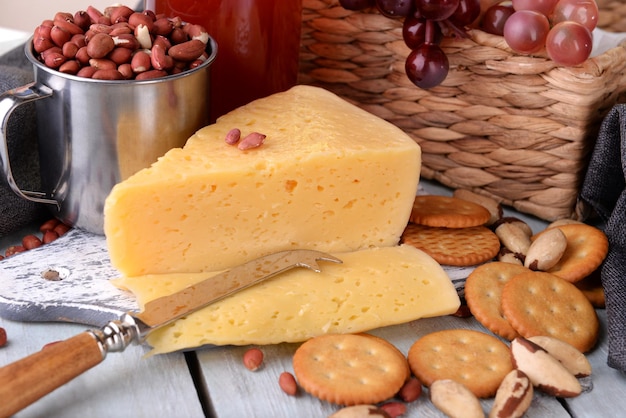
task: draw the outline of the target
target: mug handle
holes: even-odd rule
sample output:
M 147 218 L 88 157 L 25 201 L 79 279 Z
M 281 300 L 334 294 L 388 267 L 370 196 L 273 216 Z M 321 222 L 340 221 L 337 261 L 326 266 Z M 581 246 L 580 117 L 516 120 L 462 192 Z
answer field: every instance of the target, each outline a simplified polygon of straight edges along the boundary
M 52 96 L 53 92 L 49 87 L 34 82 L 23 86 L 9 90 L 0 95 L 0 116 L 2 123 L 0 126 L 0 131 L 3 141 L 0 145 L 0 156 L 2 163 L 4 173 L 7 181 L 12 190 L 19 196 L 25 199 L 35 202 L 55 205 L 60 209 L 60 202 L 43 192 L 29 191 L 25 191 L 20 189 L 15 180 L 10 166 L 7 133 L 8 121 L 12 112 L 20 105 L 33 101 L 46 98 Z

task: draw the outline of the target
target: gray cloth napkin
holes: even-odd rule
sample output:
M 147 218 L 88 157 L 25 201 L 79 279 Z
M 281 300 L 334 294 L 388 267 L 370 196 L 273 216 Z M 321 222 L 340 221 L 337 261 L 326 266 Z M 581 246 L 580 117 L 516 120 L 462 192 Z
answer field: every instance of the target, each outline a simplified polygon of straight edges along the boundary
M 605 291 L 608 326 L 608 366 L 626 372 L 626 234 L 624 230 L 626 223 L 626 105 L 618 104 L 611 110 L 602 123 L 581 192 L 581 198 L 591 206 L 605 224 L 604 229 L 609 241 L 609 252 L 601 270 L 601 279 Z
M 7 127 L 7 140 L 12 171 L 17 184 L 24 190 L 40 190 L 39 162 L 37 142 L 37 133 L 34 104 L 30 103 L 18 107 L 10 116 Z M 0 180 L 0 237 L 8 235 L 33 222 L 40 220 L 45 216 L 46 210 L 43 206 L 26 200 L 16 195 L 9 187 L 2 166 L 2 172 Z M 0 94 L 33 81 L 32 65 L 26 60 L 22 45 L 0 57 Z

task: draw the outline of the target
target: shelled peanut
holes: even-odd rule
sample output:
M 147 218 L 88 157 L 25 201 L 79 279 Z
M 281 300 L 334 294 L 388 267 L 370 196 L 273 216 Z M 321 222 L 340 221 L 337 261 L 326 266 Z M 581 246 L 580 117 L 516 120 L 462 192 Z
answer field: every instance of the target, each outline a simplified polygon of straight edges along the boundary
M 69 231 L 70 227 L 56 219 L 50 219 L 42 224 L 39 228 L 40 236 L 33 234 L 29 234 L 24 236 L 21 241 L 21 244 L 11 245 L 5 251 L 4 256 L 0 255 L 0 260 L 7 257 L 45 245 L 55 240 Z
M 210 38 L 205 28 L 199 25 L 185 23 L 178 17 L 168 17 L 156 14 L 149 10 L 137 12 L 125 5 L 117 5 L 106 8 L 103 12 L 91 6 L 75 13 L 57 12 L 52 19 L 45 20 L 34 30 L 33 47 L 38 59 L 48 67 L 67 74 L 88 78 L 108 80 L 142 80 L 156 78 L 179 73 L 200 66 L 208 57 L 206 50 Z

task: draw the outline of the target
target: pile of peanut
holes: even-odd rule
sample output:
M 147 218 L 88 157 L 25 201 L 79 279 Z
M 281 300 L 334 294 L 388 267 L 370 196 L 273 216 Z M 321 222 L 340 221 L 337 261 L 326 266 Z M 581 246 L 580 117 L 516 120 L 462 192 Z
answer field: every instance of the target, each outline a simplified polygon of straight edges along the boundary
M 178 17 L 167 17 L 148 10 L 139 13 L 124 5 L 115 5 L 107 8 L 102 12 L 90 5 L 87 10 L 74 13 L 57 12 L 53 19 L 44 21 L 34 30 L 33 47 L 38 59 L 48 67 L 64 73 L 87 78 L 106 80 L 146 80 L 179 73 L 198 66 L 208 59 L 207 44 L 210 38 L 205 28 L 200 25 L 186 24 Z
M 70 227 L 56 219 L 50 219 L 42 224 L 39 228 L 42 237 L 34 234 L 28 234 L 23 237 L 20 244 L 10 246 L 5 250 L 5 254 L 0 256 L 0 260 L 18 253 L 33 249 L 52 242 L 69 231 Z

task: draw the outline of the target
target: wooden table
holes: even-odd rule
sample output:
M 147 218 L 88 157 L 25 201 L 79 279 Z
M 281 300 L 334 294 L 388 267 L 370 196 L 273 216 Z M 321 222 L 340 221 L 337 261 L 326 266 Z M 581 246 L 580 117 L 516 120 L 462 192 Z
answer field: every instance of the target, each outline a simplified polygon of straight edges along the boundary
M 16 417 L 120 417 L 275 417 L 325 417 L 339 408 L 301 392 L 295 397 L 286 396 L 278 386 L 278 375 L 284 371 L 292 371 L 291 358 L 298 344 L 283 344 L 264 347 L 265 357 L 264 367 L 253 373 L 244 368 L 241 359 L 247 347 L 208 347 L 185 353 L 174 353 L 144 358 L 149 349 L 142 346 L 131 346 L 122 353 L 110 353 L 103 363 L 17 414 Z M 526 417 L 622 417 L 626 408 L 626 375 L 607 366 L 606 319 L 604 310 L 597 310 L 602 325 L 600 344 L 588 355 L 593 367 L 593 375 L 589 380 L 594 388 L 576 398 L 561 400 L 537 392 Z M 0 318 L 0 326 L 6 329 L 9 340 L 8 345 L 0 349 L 0 367 L 41 349 L 47 343 L 67 338 L 87 329 L 84 325 L 64 323 L 46 323 L 18 322 Z M 452 328 L 470 328 L 488 332 L 472 318 L 465 319 L 448 316 L 415 321 L 411 323 L 372 331 L 372 333 L 390 340 L 406 354 L 411 344 L 421 336 L 436 330 Z M 444 417 L 429 403 L 426 390 L 420 399 L 408 405 L 406 417 Z M 517 214 L 524 218 L 537 231 L 546 226 L 543 222 Z M 447 190 L 425 182 L 427 191 L 446 195 Z M 492 400 L 483 400 L 484 411 L 488 411 Z M 9 241 L 0 239 L 0 248 Z

